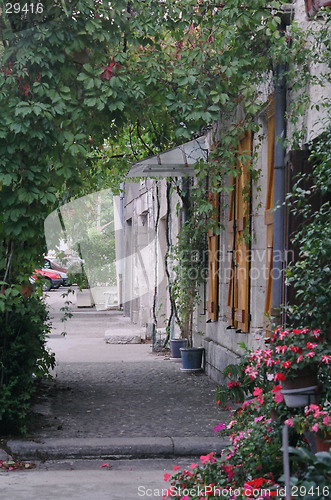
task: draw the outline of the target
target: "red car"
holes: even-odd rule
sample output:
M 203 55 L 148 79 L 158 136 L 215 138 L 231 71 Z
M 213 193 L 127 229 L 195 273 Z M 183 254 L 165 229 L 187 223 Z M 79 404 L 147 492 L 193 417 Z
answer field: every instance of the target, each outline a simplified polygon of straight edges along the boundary
M 43 290 L 48 292 L 51 288 L 55 289 L 59 288 L 62 283 L 62 279 L 60 275 L 55 272 L 46 270 L 39 270 L 35 269 L 33 274 L 30 278 L 29 280 L 31 284 L 34 284 L 38 278 L 38 276 L 40 276 L 45 279 L 44 280 Z

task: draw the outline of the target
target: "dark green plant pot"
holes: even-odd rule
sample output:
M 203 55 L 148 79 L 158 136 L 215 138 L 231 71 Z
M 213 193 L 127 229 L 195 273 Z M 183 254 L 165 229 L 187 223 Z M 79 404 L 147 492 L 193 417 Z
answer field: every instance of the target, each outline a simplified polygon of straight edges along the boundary
M 180 348 L 181 355 L 182 359 L 183 368 L 180 370 L 188 372 L 196 372 L 203 371 L 204 367 L 204 363 L 205 349 L 201 347 L 187 347 L 185 348 Z

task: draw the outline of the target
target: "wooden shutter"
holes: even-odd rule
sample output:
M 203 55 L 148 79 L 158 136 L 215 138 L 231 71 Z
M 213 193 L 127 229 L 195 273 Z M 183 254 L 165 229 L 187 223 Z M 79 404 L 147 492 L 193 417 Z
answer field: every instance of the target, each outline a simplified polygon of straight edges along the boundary
M 275 137 L 275 102 L 274 97 L 270 97 L 267 112 L 267 141 L 268 145 L 267 164 L 267 190 L 265 214 L 266 236 L 266 280 L 265 311 L 265 323 L 266 337 L 270 337 L 271 329 L 270 322 L 267 316 L 270 316 L 272 305 L 272 281 L 273 245 L 273 216 L 274 194 L 274 159 Z
M 249 160 L 242 162 L 238 158 L 238 164 L 241 174 L 231 179 L 233 189 L 231 193 L 228 226 L 228 238 L 229 242 L 228 247 L 232 257 L 232 268 L 229 282 L 227 306 L 227 317 L 229 320 L 229 325 L 243 332 L 248 332 L 249 328 L 249 246 L 245 239 L 246 232 L 249 227 L 250 205 L 249 200 L 250 180 L 250 176 L 248 168 Z M 240 141 L 239 148 L 239 154 L 251 154 L 251 134 L 247 133 L 244 138 Z
M 208 293 L 207 309 L 208 313 L 208 318 L 212 321 L 216 321 L 218 314 L 218 260 L 219 238 L 217 234 L 216 236 L 211 228 L 208 233 L 208 248 L 209 270 Z M 215 210 L 215 215 L 218 221 L 218 208 L 219 210 L 218 196 L 213 192 L 212 199 L 212 203 Z

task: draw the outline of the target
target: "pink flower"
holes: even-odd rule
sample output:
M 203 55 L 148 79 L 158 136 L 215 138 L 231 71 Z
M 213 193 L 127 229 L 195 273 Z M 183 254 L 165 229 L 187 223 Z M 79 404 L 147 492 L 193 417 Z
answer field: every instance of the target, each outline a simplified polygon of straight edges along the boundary
M 263 391 L 261 388 L 256 387 L 253 392 L 254 397 L 255 396 L 259 396 L 262 395 Z
M 175 465 L 173 467 L 173 471 L 175 472 L 180 469 L 181 469 L 181 466 Z
M 330 421 L 329 417 L 330 416 L 327 416 L 323 418 L 323 424 L 327 426 L 329 426 L 329 422 L 330 424 L 329 419 Z
M 245 370 L 245 372 L 246 374 L 251 372 L 252 371 L 252 367 L 249 365 L 248 365 Z
M 267 358 L 271 356 L 273 351 L 270 349 L 265 349 L 264 352 L 265 357 Z
M 201 463 L 204 464 L 208 462 L 212 463 L 216 461 L 215 454 L 216 453 L 212 452 L 204 456 L 200 456 Z
M 295 362 L 300 363 L 302 361 L 303 357 L 301 354 L 297 359 L 297 361 Z
M 275 385 L 271 391 L 271 392 L 275 394 L 274 399 L 276 403 L 279 403 L 283 401 L 283 395 L 281 393 L 281 389 L 282 387 L 280 383 L 279 385 Z
M 226 425 L 222 423 L 219 423 L 218 425 L 214 427 L 214 432 L 217 433 L 219 431 L 221 431 L 225 429 L 226 427 Z
M 315 329 L 317 330 L 314 330 L 311 332 L 312 334 L 315 338 L 319 338 L 321 331 L 320 333 L 320 329 Z
M 322 355 L 322 362 L 326 363 L 327 365 L 331 360 L 331 356 L 329 355 Z
M 262 420 L 264 417 L 265 416 L 258 416 L 260 417 L 255 417 L 254 420 L 255 423 Z
M 320 409 L 320 405 L 310 404 L 307 411 L 305 412 L 306 416 L 307 414 L 313 411 L 315 412 L 319 410 Z
M 181 496 L 181 500 L 190 500 L 188 496 L 186 495 L 182 497 Z
M 164 476 L 164 481 L 168 481 L 169 479 L 170 477 L 171 479 L 171 474 L 165 473 Z
M 270 367 L 271 366 L 275 363 L 274 358 L 273 360 L 270 356 L 270 358 L 267 358 L 265 361 L 266 366 Z
M 198 465 L 197 463 L 192 463 L 190 467 L 192 469 L 193 469 L 199 466 Z
M 292 427 L 293 427 L 294 424 L 293 423 L 292 419 L 290 418 L 284 421 L 285 425 Z
M 316 424 L 313 424 L 311 429 L 312 429 L 313 432 L 318 432 L 319 428 L 318 423 L 314 423 Z
M 313 351 L 311 351 L 307 353 L 306 356 L 307 357 L 311 358 L 315 356 L 315 352 Z

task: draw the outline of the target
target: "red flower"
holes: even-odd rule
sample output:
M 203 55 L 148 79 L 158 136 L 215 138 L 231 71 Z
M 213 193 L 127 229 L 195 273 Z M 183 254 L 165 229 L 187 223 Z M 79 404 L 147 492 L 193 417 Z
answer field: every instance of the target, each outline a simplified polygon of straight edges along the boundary
M 263 391 L 261 388 L 256 387 L 253 392 L 254 397 L 255 396 L 259 396 L 258 397 L 262 395 Z
M 309 342 L 308 341 L 306 345 L 307 349 L 313 349 L 317 347 L 317 344 Z
M 290 360 L 289 360 L 282 362 L 282 366 L 285 368 L 290 368 L 290 367 L 292 363 Z
M 227 383 L 227 387 L 230 388 L 234 387 L 241 386 L 241 382 L 239 381 L 230 381 Z
M 275 374 L 274 379 L 275 380 L 277 380 L 282 381 L 286 379 L 285 375 L 283 373 L 279 372 Z
M 275 402 L 279 403 L 283 401 L 283 395 L 281 393 L 281 389 L 282 387 L 280 383 L 279 385 L 275 385 L 271 391 L 271 393 L 273 393 L 275 394 L 274 398 L 275 400 Z
M 326 363 L 327 365 L 331 360 L 331 356 L 329 355 L 322 355 L 322 362 Z
M 275 349 L 277 353 L 281 353 L 284 354 L 287 349 L 287 345 L 282 345 L 284 346 L 276 346 Z

